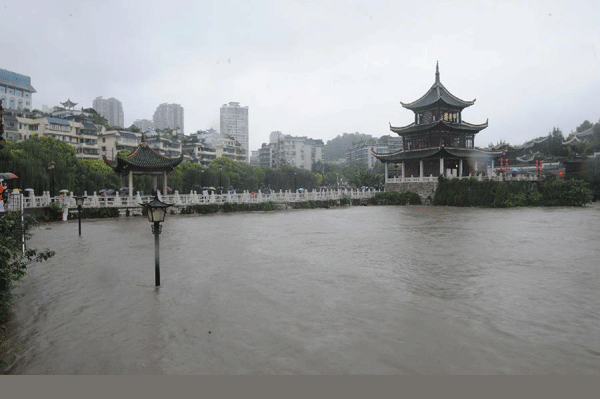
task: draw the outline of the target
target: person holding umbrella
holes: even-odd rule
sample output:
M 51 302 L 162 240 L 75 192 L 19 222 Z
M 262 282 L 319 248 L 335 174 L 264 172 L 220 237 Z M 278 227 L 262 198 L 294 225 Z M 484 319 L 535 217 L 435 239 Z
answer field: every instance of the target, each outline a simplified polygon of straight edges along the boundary
M 5 212 L 4 202 L 4 198 L 6 189 L 4 181 L 0 181 L 0 212 Z

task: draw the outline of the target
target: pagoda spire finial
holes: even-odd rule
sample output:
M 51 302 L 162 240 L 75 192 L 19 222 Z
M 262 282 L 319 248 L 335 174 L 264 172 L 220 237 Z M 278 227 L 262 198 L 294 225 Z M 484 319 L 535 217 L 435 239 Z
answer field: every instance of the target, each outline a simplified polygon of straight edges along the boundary
M 439 70 L 439 61 L 436 61 L 436 78 L 435 82 L 438 83 L 440 83 Z

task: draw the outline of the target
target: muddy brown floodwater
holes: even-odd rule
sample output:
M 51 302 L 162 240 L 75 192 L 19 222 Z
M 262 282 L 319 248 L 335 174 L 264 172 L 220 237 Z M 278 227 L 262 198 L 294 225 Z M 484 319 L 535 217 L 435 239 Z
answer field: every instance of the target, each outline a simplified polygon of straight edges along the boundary
M 80 238 L 76 221 L 51 224 L 34 231 L 30 247 L 55 249 L 56 255 L 50 261 L 31 265 L 27 277 L 17 286 L 16 326 L 23 348 L 13 374 L 550 374 L 597 374 L 600 368 L 600 205 L 578 209 L 556 208 L 482 209 L 414 206 L 358 207 L 199 216 L 167 216 L 160 239 L 162 287 L 154 288 L 154 240 L 146 218 L 84 220 Z

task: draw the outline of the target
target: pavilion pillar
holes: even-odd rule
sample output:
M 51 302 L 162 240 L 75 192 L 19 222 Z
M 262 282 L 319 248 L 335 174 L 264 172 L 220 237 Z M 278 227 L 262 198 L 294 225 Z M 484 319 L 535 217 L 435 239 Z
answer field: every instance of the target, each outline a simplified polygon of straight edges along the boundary
M 153 177 L 153 187 L 154 191 L 156 191 L 158 186 L 158 177 L 159 176 L 155 175 Z
M 128 196 L 130 199 L 133 195 L 133 171 L 131 170 L 129 170 L 128 177 L 129 177 L 128 182 L 129 191 Z
M 167 172 L 165 171 L 163 171 L 163 191 L 164 195 L 167 195 Z
M 389 182 L 388 181 L 388 163 L 386 163 L 388 162 L 384 163 L 385 171 L 385 183 Z
M 424 175 L 424 166 L 422 158 L 420 161 L 420 179 L 422 182 Z
M 404 160 L 401 164 L 402 181 L 404 181 L 405 177 L 405 164 Z
M 460 158 L 459 167 L 459 174 L 458 172 L 459 178 L 463 176 L 463 160 L 464 159 Z
M 440 158 L 440 176 L 444 176 L 444 158 L 442 158 L 444 157 Z

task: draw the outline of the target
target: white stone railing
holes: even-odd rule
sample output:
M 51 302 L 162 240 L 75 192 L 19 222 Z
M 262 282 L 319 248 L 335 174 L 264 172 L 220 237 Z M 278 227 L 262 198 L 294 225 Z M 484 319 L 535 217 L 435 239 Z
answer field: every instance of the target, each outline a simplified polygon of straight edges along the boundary
M 163 195 L 158 192 L 159 200 L 179 206 L 218 203 L 259 203 L 271 201 L 276 202 L 294 202 L 326 200 L 337 200 L 344 196 L 348 196 L 353 199 L 364 199 L 373 197 L 377 191 L 328 190 L 317 190 L 301 192 L 287 190 L 267 194 L 260 191 L 253 193 L 246 191 L 242 193 L 228 193 L 220 195 L 212 193 L 204 195 L 194 191 L 189 194 L 180 194 L 176 191 L 171 195 Z M 118 193 L 113 196 L 99 196 L 95 191 L 90 197 L 86 192 L 83 207 L 90 208 L 115 207 L 140 207 L 140 204 L 148 202 L 154 196 L 142 196 L 138 193 L 132 197 L 125 196 L 121 197 Z M 65 208 L 76 208 L 76 201 L 72 192 L 65 196 L 51 198 L 48 192 L 44 192 L 41 196 L 35 196 L 23 197 L 23 208 L 38 208 L 47 206 L 51 202 L 58 202 Z

